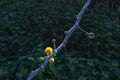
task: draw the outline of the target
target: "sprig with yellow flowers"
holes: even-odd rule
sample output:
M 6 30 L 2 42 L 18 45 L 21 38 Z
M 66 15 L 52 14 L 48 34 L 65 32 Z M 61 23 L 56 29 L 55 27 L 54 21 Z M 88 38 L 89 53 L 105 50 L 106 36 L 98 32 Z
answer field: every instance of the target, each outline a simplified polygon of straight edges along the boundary
M 52 47 L 47 47 L 45 50 L 45 52 L 47 55 L 48 56 L 52 54 L 53 54 L 53 50 Z M 52 57 L 49 61 L 50 63 L 54 63 L 54 58 Z M 43 62 L 45 58 L 46 57 L 40 57 L 40 61 Z
M 46 47 L 45 52 L 47 56 L 47 57 L 52 54 L 53 54 L 54 51 L 56 51 L 56 43 L 55 45 L 56 40 L 54 39 L 52 40 L 54 48 L 54 49 L 51 47 Z M 45 60 L 46 56 L 44 57 L 40 57 L 40 59 L 38 59 L 42 62 Z M 52 58 L 54 57 L 50 58 L 49 62 L 52 63 L 54 63 L 54 58 Z
M 94 33 L 91 32 L 89 33 L 81 28 L 80 26 L 79 28 L 79 25 L 81 18 L 85 11 L 88 7 L 91 1 L 92 0 L 87 0 L 81 11 L 78 13 L 76 21 L 72 28 L 71 28 L 67 31 L 65 31 L 65 37 L 60 45 L 56 48 L 55 43 L 56 40 L 54 39 L 53 41 L 54 45 L 54 49 L 53 51 L 52 47 L 47 47 L 45 50 L 45 54 L 46 52 L 47 56 L 44 60 L 44 57 L 41 57 L 40 60 L 43 61 L 44 61 L 42 65 L 38 68 L 30 73 L 30 74 L 27 79 L 28 80 L 32 80 L 34 76 L 36 76 L 39 72 L 44 71 L 45 68 L 49 62 L 52 63 L 54 63 L 54 58 L 53 57 L 57 55 L 55 54 L 59 54 L 58 53 L 62 48 L 66 46 L 66 44 L 68 41 L 71 35 L 76 29 L 80 29 L 81 31 L 86 33 L 88 35 L 89 39 L 93 39 L 95 37 Z

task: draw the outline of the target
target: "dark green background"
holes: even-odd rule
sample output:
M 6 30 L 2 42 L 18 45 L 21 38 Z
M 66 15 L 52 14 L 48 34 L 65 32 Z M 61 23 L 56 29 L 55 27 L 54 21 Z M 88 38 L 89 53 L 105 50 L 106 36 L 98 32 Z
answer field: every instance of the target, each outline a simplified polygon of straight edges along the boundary
M 39 57 L 46 56 L 44 49 L 48 46 L 54 47 L 51 41 L 53 38 L 56 39 L 56 45 L 58 46 L 62 41 L 65 35 L 64 32 L 69 29 L 75 24 L 76 16 L 79 12 L 84 4 L 86 0 L 0 0 L 0 80 L 26 80 L 31 71 L 37 68 L 42 64 L 39 60 Z M 48 64 L 44 72 L 37 75 L 33 80 L 120 80 L 120 0 L 92 0 L 91 4 L 83 16 L 80 25 L 84 29 L 89 32 L 94 32 L 96 36 L 94 40 L 90 40 L 87 35 L 80 31 L 79 29 L 75 31 L 70 39 L 67 44 L 65 48 L 64 47 L 55 58 L 55 64 Z

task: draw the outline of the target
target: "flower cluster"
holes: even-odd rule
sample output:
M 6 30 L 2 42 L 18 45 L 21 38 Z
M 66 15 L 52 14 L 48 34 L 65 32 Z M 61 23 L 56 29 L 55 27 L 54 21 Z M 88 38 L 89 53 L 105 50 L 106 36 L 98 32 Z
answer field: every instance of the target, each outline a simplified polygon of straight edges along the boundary
M 53 51 L 52 47 L 47 47 L 45 50 L 45 52 L 47 55 L 48 56 L 52 54 L 53 52 Z M 48 61 L 51 63 L 54 63 L 54 58 L 52 58 Z M 44 61 L 44 57 L 40 57 L 39 61 L 40 60 L 42 63 Z

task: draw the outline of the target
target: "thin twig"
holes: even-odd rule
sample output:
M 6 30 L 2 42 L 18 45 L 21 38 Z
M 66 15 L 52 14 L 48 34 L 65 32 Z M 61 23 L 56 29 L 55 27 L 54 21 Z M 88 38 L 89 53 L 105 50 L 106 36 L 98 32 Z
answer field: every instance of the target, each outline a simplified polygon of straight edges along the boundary
M 83 32 L 87 34 L 88 34 L 90 33 L 86 31 L 80 27 L 77 28 L 79 29 Z
M 35 76 L 40 72 L 44 71 L 44 70 L 50 59 L 51 58 L 55 55 L 58 54 L 59 51 L 64 47 L 65 47 L 65 46 L 68 41 L 68 40 L 75 29 L 76 30 L 79 26 L 79 24 L 82 16 L 85 11 L 88 7 L 91 1 L 92 0 L 87 0 L 87 1 L 80 12 L 79 13 L 77 17 L 76 21 L 73 27 L 67 31 L 66 35 L 63 41 L 56 49 L 53 53 L 54 54 L 52 54 L 48 56 L 47 57 L 43 64 L 38 68 L 30 73 L 30 74 L 27 79 L 28 80 L 32 80 L 34 76 Z
M 56 40 L 54 39 L 52 41 L 53 43 L 53 47 L 55 51 L 56 48 L 56 42 L 55 44 Z

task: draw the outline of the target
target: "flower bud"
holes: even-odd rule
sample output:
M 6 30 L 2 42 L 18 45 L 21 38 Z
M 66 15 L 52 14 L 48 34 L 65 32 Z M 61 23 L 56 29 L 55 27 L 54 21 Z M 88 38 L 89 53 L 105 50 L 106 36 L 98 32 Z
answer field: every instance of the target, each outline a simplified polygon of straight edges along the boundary
M 52 42 L 56 42 L 56 40 L 54 39 L 52 39 Z
M 54 58 L 52 58 L 48 61 L 51 63 L 54 63 Z
M 88 33 L 89 40 L 90 39 L 91 39 L 95 38 L 95 34 L 92 32 Z
M 40 57 L 39 61 L 40 60 L 42 63 L 44 61 L 44 57 Z

